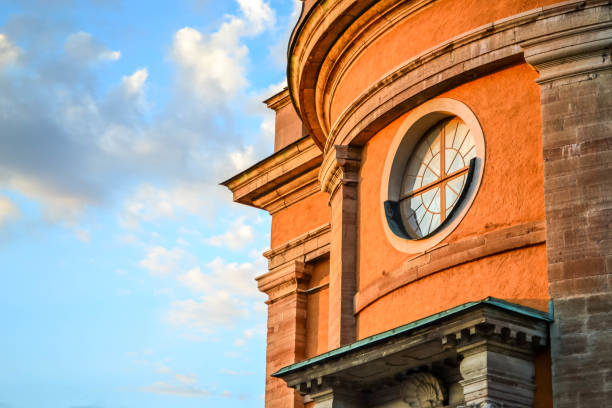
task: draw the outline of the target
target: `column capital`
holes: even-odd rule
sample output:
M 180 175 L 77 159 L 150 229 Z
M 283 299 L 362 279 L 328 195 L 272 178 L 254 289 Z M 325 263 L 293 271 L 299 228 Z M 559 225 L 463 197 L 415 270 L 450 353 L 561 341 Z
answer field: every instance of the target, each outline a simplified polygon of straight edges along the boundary
M 355 185 L 358 183 L 359 171 L 361 164 L 361 147 L 340 145 L 335 145 L 331 151 L 327 152 L 319 174 L 319 179 L 322 190 L 330 193 L 330 203 L 334 194 L 341 185 Z
M 279 267 L 271 270 L 267 273 L 256 278 L 258 285 L 258 289 L 262 292 L 266 293 L 270 298 L 265 302 L 270 304 L 289 295 L 298 293 L 303 293 L 306 289 L 311 276 L 311 266 L 296 260 L 291 262 L 286 263 Z
M 507 406 L 525 408 L 533 407 L 535 385 L 534 381 L 535 369 L 533 359 L 534 353 L 531 347 L 520 346 L 512 342 L 489 339 L 482 339 L 472 343 L 465 344 L 457 348 L 457 353 L 463 357 L 459 367 L 462 378 L 461 382 L 466 406 L 479 407 L 500 407 Z
M 556 32 L 521 43 L 524 53 L 525 60 L 537 70 L 540 74 L 536 82 L 542 84 L 557 80 L 566 80 L 573 83 L 572 77 L 593 75 L 602 70 L 612 69 L 612 22 L 605 22 Z

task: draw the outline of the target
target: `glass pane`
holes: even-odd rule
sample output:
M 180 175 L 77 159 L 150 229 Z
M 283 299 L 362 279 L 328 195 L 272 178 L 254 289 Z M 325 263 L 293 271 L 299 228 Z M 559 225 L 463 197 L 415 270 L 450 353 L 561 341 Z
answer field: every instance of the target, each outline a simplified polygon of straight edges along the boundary
M 445 188 L 446 210 L 448 215 L 450 209 L 454 206 L 457 199 L 458 199 L 459 195 L 452 190 L 447 184 Z
M 439 203 L 440 199 L 439 194 L 439 188 L 434 188 L 427 191 L 420 195 L 420 197 L 426 210 L 432 211 L 432 208 L 438 208 L 439 213 Z M 435 205 L 437 200 L 437 206 Z
M 421 238 L 433 232 L 444 220 L 441 214 L 442 198 L 440 189 L 444 187 L 445 197 L 444 207 L 446 216 L 452 211 L 460 195 L 465 183 L 469 161 L 475 154 L 476 149 L 468 128 L 459 118 L 454 118 L 441 121 L 427 132 L 415 148 L 407 164 L 401 187 L 400 208 L 405 227 L 410 236 Z M 450 180 L 446 178 L 448 174 L 459 173 Z M 443 145 L 444 151 L 444 157 L 439 153 Z
M 441 220 L 440 214 L 435 214 L 432 219 L 431 225 L 428 232 L 429 233 L 433 231 L 438 227 L 439 227 L 441 223 L 440 219 Z

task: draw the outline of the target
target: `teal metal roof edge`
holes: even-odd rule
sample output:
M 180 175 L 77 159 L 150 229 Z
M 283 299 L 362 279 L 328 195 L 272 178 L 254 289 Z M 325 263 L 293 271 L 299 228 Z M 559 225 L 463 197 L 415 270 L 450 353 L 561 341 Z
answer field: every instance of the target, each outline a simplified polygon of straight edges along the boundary
M 343 355 L 347 353 L 419 328 L 481 305 L 488 305 L 547 322 L 551 322 L 554 320 L 551 312 L 544 312 L 531 308 L 492 297 L 488 297 L 479 301 L 469 302 L 401 326 L 360 340 L 354 343 L 332 350 L 328 352 L 294 364 L 285 367 L 272 374 L 272 377 L 279 377 L 293 372 L 316 363 L 320 363 Z

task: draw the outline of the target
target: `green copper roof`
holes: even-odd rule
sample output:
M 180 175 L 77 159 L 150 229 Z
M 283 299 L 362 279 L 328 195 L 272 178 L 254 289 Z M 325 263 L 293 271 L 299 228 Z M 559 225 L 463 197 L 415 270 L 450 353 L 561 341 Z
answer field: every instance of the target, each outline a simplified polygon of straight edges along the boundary
M 512 303 L 491 297 L 488 297 L 482 300 L 466 303 L 410 323 L 363 339 L 354 343 L 332 350 L 328 352 L 300 362 L 285 367 L 271 375 L 274 377 L 279 377 L 293 372 L 316 363 L 320 363 L 347 353 L 393 337 L 436 322 L 440 320 L 479 306 L 487 305 L 506 310 L 536 319 L 552 323 L 553 319 L 552 313 L 543 312 L 535 309 Z

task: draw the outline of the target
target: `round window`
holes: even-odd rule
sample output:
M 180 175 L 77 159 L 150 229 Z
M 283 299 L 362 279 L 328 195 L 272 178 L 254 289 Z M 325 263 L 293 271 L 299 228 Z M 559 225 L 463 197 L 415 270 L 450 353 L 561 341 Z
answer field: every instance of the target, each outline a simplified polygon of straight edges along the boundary
M 470 178 L 470 160 L 475 157 L 475 145 L 468 128 L 462 120 L 456 117 L 440 121 L 427 132 L 419 143 L 409 159 L 403 178 L 399 202 L 401 217 L 404 229 L 409 238 L 420 239 L 432 234 L 452 216 L 452 212 L 459 202 Z
M 416 253 L 428 250 L 448 236 L 466 214 L 475 197 L 482 180 L 485 156 L 484 135 L 475 114 L 464 104 L 456 100 L 445 98 L 436 98 L 422 105 L 406 116 L 390 146 L 383 173 L 381 196 L 384 208 L 382 215 L 386 236 L 396 248 L 409 253 Z

